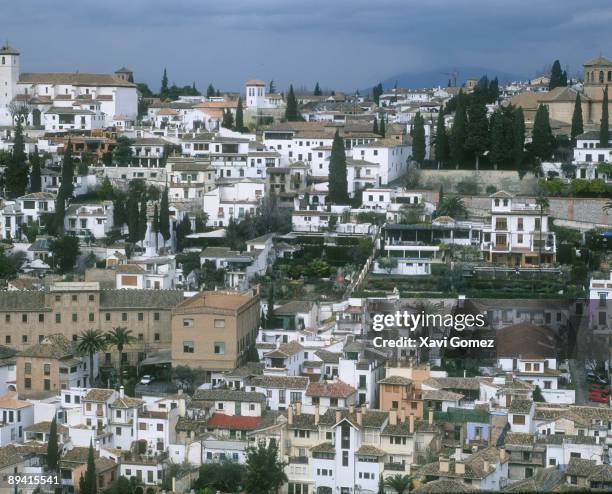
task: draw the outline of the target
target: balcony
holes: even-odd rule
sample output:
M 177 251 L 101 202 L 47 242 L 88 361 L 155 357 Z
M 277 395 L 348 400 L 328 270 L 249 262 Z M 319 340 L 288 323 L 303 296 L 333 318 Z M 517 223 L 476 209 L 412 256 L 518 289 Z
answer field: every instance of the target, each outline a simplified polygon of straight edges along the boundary
M 289 457 L 288 463 L 291 464 L 308 464 L 310 459 L 306 456 L 297 456 L 295 457 Z
M 384 463 L 384 470 L 395 471 L 405 471 L 405 463 Z

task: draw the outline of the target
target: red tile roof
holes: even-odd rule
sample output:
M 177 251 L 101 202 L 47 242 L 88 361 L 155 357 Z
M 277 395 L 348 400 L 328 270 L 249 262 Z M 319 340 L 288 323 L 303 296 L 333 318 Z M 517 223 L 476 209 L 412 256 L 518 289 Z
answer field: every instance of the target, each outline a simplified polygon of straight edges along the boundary
M 208 428 L 233 429 L 240 430 L 255 429 L 261 420 L 261 417 L 245 416 L 231 416 L 218 413 L 214 413 L 208 421 L 207 426 Z
M 347 398 L 356 392 L 356 389 L 342 381 L 338 380 L 338 381 L 328 383 L 318 382 L 309 384 L 306 393 L 307 396 L 329 397 L 336 398 Z

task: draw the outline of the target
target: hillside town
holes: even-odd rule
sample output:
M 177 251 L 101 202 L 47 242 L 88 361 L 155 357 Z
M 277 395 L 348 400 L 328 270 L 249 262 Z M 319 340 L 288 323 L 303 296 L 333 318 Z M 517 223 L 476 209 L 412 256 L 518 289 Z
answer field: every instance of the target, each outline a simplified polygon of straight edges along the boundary
M 21 71 L 21 60 L 33 55 L 7 43 L 0 48 L 0 465 L 4 492 L 49 492 L 126 494 L 183 493 L 382 494 L 472 492 L 612 491 L 612 410 L 610 403 L 612 312 L 612 147 L 608 87 L 612 82 L 612 60 L 600 55 L 584 61 L 580 77 L 569 76 L 558 60 L 532 80 L 501 80 L 493 74 L 451 74 L 447 85 L 417 89 L 381 84 L 355 92 L 327 89 L 314 80 L 311 88 L 279 87 L 272 78 L 236 81 L 237 91 L 171 84 L 165 68 L 157 91 L 124 66 L 111 73 Z

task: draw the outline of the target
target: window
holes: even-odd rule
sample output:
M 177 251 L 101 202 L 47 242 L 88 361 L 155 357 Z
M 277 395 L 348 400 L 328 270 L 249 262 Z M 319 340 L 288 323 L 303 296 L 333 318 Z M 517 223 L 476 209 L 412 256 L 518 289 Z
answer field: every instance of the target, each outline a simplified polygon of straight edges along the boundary
M 158 333 L 154 333 L 154 341 L 160 341 L 160 334 Z
M 55 316 L 55 321 L 57 324 L 61 323 L 61 315 L 60 313 L 56 313 Z
M 214 327 L 217 328 L 225 328 L 225 320 L 223 319 L 215 319 L 214 322 Z
M 28 336 L 26 335 L 22 335 L 22 342 L 23 344 L 27 344 L 28 342 Z
M 116 435 L 121 435 L 121 431 L 122 431 L 121 427 L 116 427 Z
M 44 323 L 45 319 L 44 314 L 42 313 L 38 315 L 38 322 L 40 323 Z
M 127 321 L 128 317 L 127 313 L 125 312 L 123 312 L 121 316 L 122 321 Z
M 193 319 L 183 319 L 183 327 L 193 327 L 194 321 Z
M 27 314 L 22 314 L 22 323 L 26 323 L 28 322 L 28 318 Z
M 27 389 L 31 389 L 31 378 L 25 378 L 24 381 L 24 387 Z
M 5 321 L 6 323 L 10 323 L 11 319 L 11 318 L 10 314 L 6 314 L 5 317 Z
M 105 319 L 107 322 L 111 320 L 111 314 L 109 313 L 105 313 Z
M 11 342 L 11 337 L 10 335 L 6 335 L 5 338 L 5 342 L 6 344 L 10 344 Z
M 186 353 L 194 353 L 194 345 L 193 341 L 184 341 L 183 344 L 183 352 Z
M 78 321 L 78 317 L 77 313 L 72 313 L 71 318 L 72 322 L 75 323 Z
M 224 355 L 225 351 L 225 347 L 224 342 L 215 342 L 214 345 L 214 353 L 220 355 Z
M 154 321 L 159 321 L 160 319 L 160 313 L 158 312 L 154 312 Z
M 140 422 L 139 425 L 139 430 L 144 431 L 148 430 L 147 429 L 147 424 L 144 422 Z
M 524 425 L 525 423 L 525 416 L 523 415 L 513 415 L 513 418 L 512 423 L 518 425 Z
M 343 451 L 342 454 L 342 466 L 347 467 L 349 464 L 349 451 Z
M 95 317 L 94 313 L 89 313 L 88 317 L 89 321 L 90 322 L 94 322 L 95 318 Z
M 158 432 L 163 432 L 164 428 L 163 430 L 163 423 L 158 423 L 156 428 Z
M 144 313 L 140 312 L 138 314 L 138 321 L 144 321 Z
M 91 302 L 93 302 L 95 299 L 94 295 L 92 294 L 91 293 L 88 297 L 88 300 Z
M 51 389 L 50 380 L 48 379 L 44 379 L 43 383 L 43 387 L 45 391 L 50 391 Z
M 30 362 L 26 362 L 24 365 L 24 373 L 27 374 L 31 374 L 32 365 Z
M 43 368 L 44 374 L 44 375 L 49 376 L 51 371 L 51 367 L 50 364 L 44 364 Z

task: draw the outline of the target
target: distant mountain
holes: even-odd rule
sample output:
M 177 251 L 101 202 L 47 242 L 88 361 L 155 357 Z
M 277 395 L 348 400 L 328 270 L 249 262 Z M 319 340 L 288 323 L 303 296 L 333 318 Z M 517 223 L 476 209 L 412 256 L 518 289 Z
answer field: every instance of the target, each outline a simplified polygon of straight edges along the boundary
M 442 68 L 438 70 L 404 72 L 387 78 L 381 81 L 385 89 L 394 87 L 397 81 L 398 87 L 413 88 L 417 88 L 441 86 L 446 87 L 451 76 L 447 74 L 454 69 Z M 525 80 L 528 78 L 523 74 L 513 74 L 502 71 L 489 68 L 477 67 L 457 67 L 457 86 L 463 85 L 468 77 L 474 77 L 478 79 L 483 75 L 487 75 L 491 79 L 497 76 L 500 82 L 508 82 L 518 80 Z M 367 92 L 372 88 L 367 88 Z

